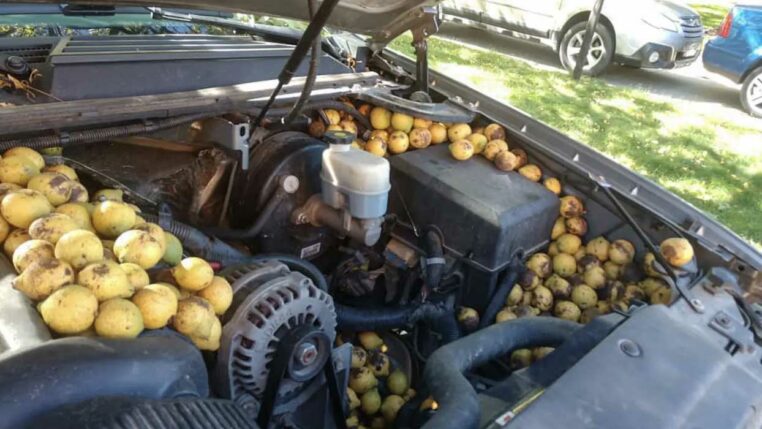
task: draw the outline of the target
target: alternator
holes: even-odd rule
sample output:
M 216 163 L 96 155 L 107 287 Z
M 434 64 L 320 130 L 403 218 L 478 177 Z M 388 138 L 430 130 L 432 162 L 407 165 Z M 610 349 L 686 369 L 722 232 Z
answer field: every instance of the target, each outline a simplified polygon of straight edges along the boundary
M 249 394 L 260 399 L 266 390 L 270 370 L 280 364 L 287 364 L 289 373 L 296 379 L 310 375 L 313 367 L 318 371 L 331 356 L 331 347 L 335 338 L 336 316 L 332 299 L 330 295 L 316 287 L 310 279 L 300 273 L 292 272 L 283 264 L 276 262 L 238 267 L 230 271 L 227 277 L 234 289 L 234 302 L 223 319 L 224 326 L 214 374 L 213 383 L 218 394 L 226 398 L 235 399 Z M 273 362 L 281 341 L 305 329 L 320 333 L 321 337 L 330 341 L 307 343 L 314 348 L 306 351 L 304 362 Z

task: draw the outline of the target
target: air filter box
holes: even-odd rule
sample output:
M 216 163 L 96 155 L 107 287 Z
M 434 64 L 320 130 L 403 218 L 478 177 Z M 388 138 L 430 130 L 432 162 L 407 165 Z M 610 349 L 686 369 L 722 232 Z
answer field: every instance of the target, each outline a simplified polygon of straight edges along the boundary
M 528 180 L 516 172 L 501 172 L 481 156 L 466 162 L 456 161 L 450 156 L 446 144 L 424 150 L 414 151 L 390 158 L 392 169 L 392 191 L 390 197 L 391 212 L 397 214 L 403 222 L 412 222 L 419 228 L 432 224 L 442 232 L 447 254 L 461 258 L 466 264 L 466 292 L 463 296 L 464 303 L 481 309 L 487 304 L 495 288 L 498 276 L 514 255 L 524 255 L 547 244 L 553 224 L 559 213 L 559 199 L 542 185 Z M 403 230 L 400 234 L 414 241 L 410 233 Z

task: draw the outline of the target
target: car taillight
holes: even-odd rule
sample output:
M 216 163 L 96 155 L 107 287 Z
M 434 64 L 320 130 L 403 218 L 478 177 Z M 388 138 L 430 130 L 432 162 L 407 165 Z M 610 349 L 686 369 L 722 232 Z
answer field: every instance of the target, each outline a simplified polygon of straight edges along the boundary
M 719 35 L 720 37 L 725 38 L 729 37 L 733 22 L 733 11 L 731 10 L 725 18 L 722 23 L 720 28 Z

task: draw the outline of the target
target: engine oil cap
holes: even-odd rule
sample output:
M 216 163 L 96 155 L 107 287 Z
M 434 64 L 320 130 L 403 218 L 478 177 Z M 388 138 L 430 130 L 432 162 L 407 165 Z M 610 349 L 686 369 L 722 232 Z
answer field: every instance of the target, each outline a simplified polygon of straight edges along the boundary
M 353 143 L 356 139 L 356 134 L 345 131 L 332 130 L 325 132 L 323 139 L 327 143 L 331 145 L 336 144 L 343 144 L 348 145 Z

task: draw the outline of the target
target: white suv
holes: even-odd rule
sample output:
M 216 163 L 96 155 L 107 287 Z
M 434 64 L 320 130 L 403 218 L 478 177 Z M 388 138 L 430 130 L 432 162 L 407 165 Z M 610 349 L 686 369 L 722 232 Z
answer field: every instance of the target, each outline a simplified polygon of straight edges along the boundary
M 695 61 L 701 52 L 704 29 L 699 15 L 686 5 L 666 0 L 606 0 L 602 12 L 584 70 L 587 75 L 599 75 L 613 62 L 636 67 L 667 68 L 686 66 Z M 560 62 L 569 70 L 576 64 L 586 25 L 594 0 L 448 0 L 441 5 L 446 18 L 487 27 L 512 36 L 536 41 L 549 45 L 559 53 Z

